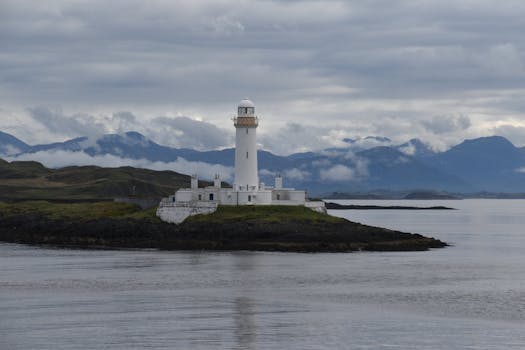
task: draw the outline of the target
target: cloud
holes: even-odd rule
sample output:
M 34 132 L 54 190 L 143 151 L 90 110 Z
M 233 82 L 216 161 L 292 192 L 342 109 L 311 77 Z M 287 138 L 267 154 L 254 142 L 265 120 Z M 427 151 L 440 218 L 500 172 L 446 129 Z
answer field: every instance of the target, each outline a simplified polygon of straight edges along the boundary
M 192 147 L 192 134 L 181 126 L 161 129 L 162 125 L 150 123 L 157 116 L 186 116 L 192 119 L 200 118 L 222 129 L 230 128 L 236 101 L 248 95 L 256 101 L 261 120 L 261 145 L 280 154 L 341 146 L 342 138 L 354 135 L 386 135 L 396 142 L 419 136 L 441 149 L 468 137 L 484 136 L 501 123 L 516 125 L 523 117 L 525 91 L 523 2 L 516 0 L 501 2 L 478 0 L 473 3 L 449 0 L 397 1 L 394 7 L 389 0 L 366 1 L 314 0 L 277 1 L 233 0 L 169 1 L 77 1 L 55 0 L 50 3 L 27 0 L 4 0 L 1 5 L 0 22 L 3 50 L 0 59 L 0 91 L 2 98 L 0 129 L 15 131 L 30 143 L 51 138 L 50 134 L 71 137 L 88 134 L 129 131 L 131 127 L 161 142 Z M 204 135 L 216 137 L 206 141 L 196 138 L 195 147 L 225 147 L 230 141 L 201 129 Z M 65 112 L 55 108 L 23 112 L 29 106 L 61 106 Z M 114 111 L 132 111 L 135 118 L 127 118 Z M 174 140 L 182 134 L 183 141 Z
M 178 117 L 174 118 L 164 117 L 157 117 L 152 120 L 152 125 L 154 130 L 150 129 L 150 133 L 160 142 L 177 147 L 189 147 L 200 150 L 207 150 L 230 146 L 233 144 L 233 130 L 229 131 L 219 128 L 215 125 L 207 122 L 195 120 L 187 117 Z
M 412 156 L 416 153 L 416 147 L 410 142 L 408 142 L 405 146 L 398 148 L 399 151 L 407 155 Z
M 355 176 L 355 171 L 349 167 L 339 164 L 327 169 L 320 170 L 320 176 L 322 180 L 333 181 L 350 181 L 354 180 Z
M 116 167 L 129 166 L 149 169 L 161 171 L 164 170 L 170 170 L 184 174 L 197 174 L 200 178 L 207 179 L 213 179 L 215 174 L 220 174 L 223 180 L 229 181 L 233 179 L 233 168 L 220 165 L 201 162 L 191 162 L 179 156 L 176 161 L 170 162 L 154 162 L 144 159 L 135 159 L 123 158 L 112 155 L 91 156 L 82 152 L 54 151 L 51 152 L 41 151 L 40 152 L 24 154 L 16 157 L 6 157 L 10 161 L 23 161 L 28 160 L 37 161 L 51 168 L 59 168 L 76 165 L 80 166 L 85 165 L 94 165 L 104 167 Z
M 468 129 L 471 125 L 470 119 L 466 116 L 456 116 L 458 117 L 450 116 L 435 116 L 430 120 L 426 120 L 421 122 L 424 127 L 429 131 L 436 134 L 441 134 L 453 132 L 455 131 Z
M 311 164 L 312 166 L 317 167 L 326 167 L 332 164 L 330 160 L 325 158 L 326 159 L 321 159 L 312 161 Z M 324 154 L 325 152 L 321 153 Z
M 23 151 L 12 145 L 7 144 L 5 145 L 0 145 L 0 155 L 6 156 L 15 155 Z
M 38 122 L 53 133 L 64 135 L 71 137 L 86 136 L 96 136 L 104 134 L 108 130 L 103 122 L 98 120 L 93 116 L 84 114 L 66 115 L 59 109 L 53 110 L 47 107 L 36 107 L 27 109 L 32 119 Z
M 346 145 L 342 140 L 347 133 L 344 129 L 335 129 L 327 127 L 319 127 L 319 126 L 295 123 L 286 123 L 284 126 L 276 129 L 269 127 L 258 138 L 264 149 L 270 150 L 277 154 L 288 154 L 300 152 L 304 152 L 332 147 L 343 147 Z M 333 135 L 335 134 L 342 134 L 338 137 Z
M 287 169 L 283 171 L 283 177 L 287 179 L 303 181 L 311 176 L 310 172 L 303 170 L 295 168 L 291 168 L 293 169 Z
M 327 181 L 357 181 L 367 177 L 369 173 L 368 168 L 368 162 L 366 159 L 362 158 L 357 155 L 351 150 L 347 150 L 342 157 L 345 161 L 350 163 L 351 165 L 336 164 L 332 166 L 327 168 L 323 168 L 319 170 L 320 178 Z
M 390 146 L 393 144 L 392 140 L 386 137 L 378 136 L 370 136 L 362 137 L 358 136 L 351 139 L 346 139 L 345 142 L 349 148 L 358 150 L 363 149 L 370 149 L 375 147 L 384 146 Z
M 515 144 L 521 145 L 525 144 L 525 126 L 518 125 L 505 124 L 493 127 L 493 134 L 505 137 Z
M 117 133 L 124 133 L 128 131 L 134 131 L 137 126 L 137 117 L 129 111 L 124 111 L 118 112 L 112 114 L 111 121 L 115 127 Z
M 271 170 L 265 169 L 259 169 L 259 171 L 258 171 L 260 176 L 276 176 L 276 172 Z
M 54 109 L 46 107 L 26 108 L 32 120 L 37 122 L 52 134 L 47 140 L 54 141 L 60 139 L 86 136 L 93 141 L 103 134 L 110 133 L 124 134 L 129 131 L 138 131 L 157 143 L 178 148 L 190 148 L 200 150 L 209 150 L 233 146 L 234 129 L 230 130 L 222 129 L 211 123 L 182 116 L 172 117 L 162 116 L 149 118 L 126 111 L 117 112 L 110 114 L 92 115 L 85 113 L 78 113 L 70 115 L 63 113 L 60 108 Z
M 353 165 L 354 172 L 357 180 L 368 176 L 369 175 L 368 164 L 369 166 L 368 160 L 365 159 L 356 155 L 351 151 L 349 151 L 345 156 L 344 158 L 351 161 Z

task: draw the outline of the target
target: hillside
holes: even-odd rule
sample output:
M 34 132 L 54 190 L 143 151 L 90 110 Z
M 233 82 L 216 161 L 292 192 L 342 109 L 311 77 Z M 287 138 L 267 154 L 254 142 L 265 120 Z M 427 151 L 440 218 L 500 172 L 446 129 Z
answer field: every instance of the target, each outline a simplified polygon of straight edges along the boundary
M 189 176 L 170 171 L 158 171 L 128 167 L 112 168 L 104 168 L 93 166 L 76 166 L 57 169 L 49 169 L 37 162 L 26 161 L 22 162 L 15 161 L 10 163 L 0 159 L 0 200 L 18 200 L 29 199 L 34 200 L 39 199 L 73 201 L 85 200 L 110 199 L 134 194 L 138 198 L 158 198 L 172 194 L 180 187 L 189 186 Z

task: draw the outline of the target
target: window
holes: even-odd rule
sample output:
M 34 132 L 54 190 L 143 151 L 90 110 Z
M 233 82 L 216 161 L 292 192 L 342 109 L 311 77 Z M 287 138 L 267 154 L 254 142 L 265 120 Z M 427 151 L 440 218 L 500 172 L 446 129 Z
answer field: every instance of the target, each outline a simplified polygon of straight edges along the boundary
M 202 196 L 200 193 L 198 196 L 198 200 L 202 200 Z
M 248 202 L 251 202 L 252 196 L 250 195 L 248 195 Z
M 277 200 L 280 200 L 280 194 L 277 194 Z
M 246 152 L 246 157 L 248 160 L 248 152 Z
M 214 195 L 215 194 L 211 193 L 209 195 L 209 200 L 212 201 L 214 200 Z
M 248 130 L 250 129 L 246 128 L 246 134 L 248 134 Z

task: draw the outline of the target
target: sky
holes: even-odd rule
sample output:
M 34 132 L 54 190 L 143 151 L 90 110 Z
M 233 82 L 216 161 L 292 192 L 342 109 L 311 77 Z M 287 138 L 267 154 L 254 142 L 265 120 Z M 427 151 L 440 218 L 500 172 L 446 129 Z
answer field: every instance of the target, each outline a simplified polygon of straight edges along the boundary
M 512 0 L 395 0 L 340 1 L 160 0 L 143 1 L 55 0 L 0 0 L 0 130 L 14 135 L 31 144 L 61 141 L 79 136 L 92 136 L 136 130 L 160 144 L 204 150 L 232 147 L 234 130 L 230 118 L 234 115 L 238 101 L 246 97 L 254 100 L 260 120 L 258 139 L 261 148 L 282 154 L 341 146 L 346 137 L 384 136 L 400 143 L 417 137 L 441 151 L 465 139 L 497 134 L 506 137 L 519 147 L 525 145 L 525 20 L 525 2 Z

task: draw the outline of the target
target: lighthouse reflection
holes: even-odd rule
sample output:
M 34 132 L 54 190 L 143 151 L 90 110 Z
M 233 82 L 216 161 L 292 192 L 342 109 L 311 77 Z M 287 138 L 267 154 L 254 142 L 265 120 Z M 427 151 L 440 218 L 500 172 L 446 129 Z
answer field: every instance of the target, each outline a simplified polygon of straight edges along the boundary
M 233 302 L 234 304 L 233 308 L 234 334 L 237 344 L 236 349 L 255 349 L 257 329 L 257 326 L 255 321 L 256 309 L 254 299 L 248 295 L 252 292 L 246 289 L 250 284 L 246 277 L 247 277 L 247 272 L 250 272 L 254 270 L 256 266 L 256 255 L 243 253 L 235 254 L 234 265 L 240 279 L 240 285 L 239 296 L 235 298 Z
M 234 331 L 238 349 L 255 349 L 256 333 L 256 326 L 254 318 L 255 312 L 254 301 L 248 297 L 237 297 L 234 302 L 235 307 L 234 320 Z

